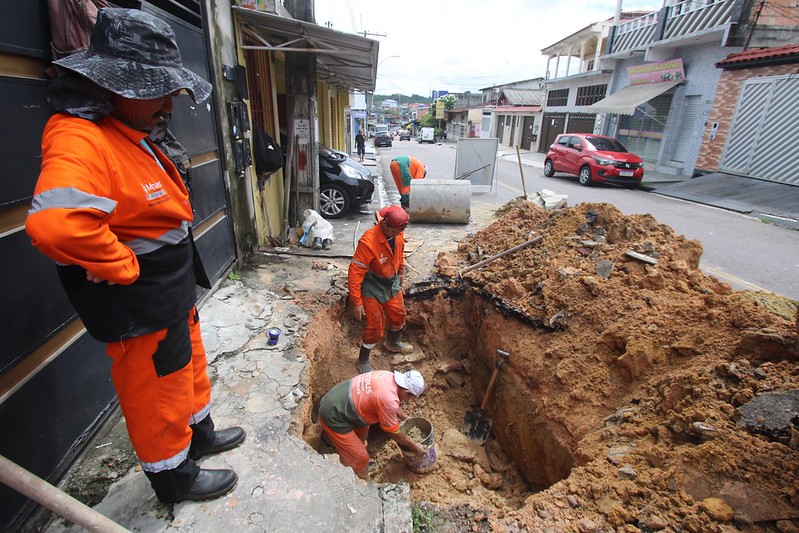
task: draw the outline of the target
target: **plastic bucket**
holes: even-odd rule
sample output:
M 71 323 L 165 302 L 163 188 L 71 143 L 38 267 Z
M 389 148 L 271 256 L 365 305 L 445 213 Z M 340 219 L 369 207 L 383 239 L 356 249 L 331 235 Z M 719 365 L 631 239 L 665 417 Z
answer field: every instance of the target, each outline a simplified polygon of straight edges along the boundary
M 422 417 L 413 417 L 403 421 L 400 425 L 400 430 L 407 435 L 409 431 L 415 428 L 421 431 L 421 440 L 420 445 L 426 448 L 427 452 L 422 455 L 418 455 L 408 450 L 401 448 L 404 461 L 409 469 L 417 473 L 427 473 L 434 469 L 437 460 L 434 439 L 434 430 L 432 424 L 426 419 Z

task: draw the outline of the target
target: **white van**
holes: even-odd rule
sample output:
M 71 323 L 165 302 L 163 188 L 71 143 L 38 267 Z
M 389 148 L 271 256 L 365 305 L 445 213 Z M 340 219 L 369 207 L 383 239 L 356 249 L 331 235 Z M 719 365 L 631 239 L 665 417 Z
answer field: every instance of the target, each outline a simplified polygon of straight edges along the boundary
M 435 143 L 434 128 L 430 127 L 422 127 L 417 138 L 418 143 L 428 142 L 431 143 Z
M 382 124 L 374 126 L 374 130 L 373 135 L 375 136 L 379 133 L 383 132 L 387 134 L 389 133 L 389 129 L 388 125 Z

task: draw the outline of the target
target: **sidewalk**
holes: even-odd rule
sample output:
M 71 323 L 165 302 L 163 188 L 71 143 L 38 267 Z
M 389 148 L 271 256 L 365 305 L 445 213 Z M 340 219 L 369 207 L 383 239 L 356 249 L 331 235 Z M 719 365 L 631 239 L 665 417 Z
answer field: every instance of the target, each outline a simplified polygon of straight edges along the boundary
M 233 468 L 239 476 L 238 487 L 229 495 L 204 503 L 159 504 L 138 465 L 118 474 L 112 465 L 126 462 L 136 464 L 121 416 L 106 431 L 102 431 L 60 486 L 84 487 L 90 483 L 110 483 L 108 494 L 94 509 L 130 530 L 153 532 L 269 531 L 274 532 L 309 531 L 327 532 L 354 531 L 412 532 L 410 493 L 408 484 L 379 486 L 359 480 L 350 469 L 340 465 L 337 455 L 320 455 L 297 436 L 291 420 L 305 395 L 307 360 L 297 341 L 304 336 L 310 319 L 296 297 L 310 290 L 330 290 L 332 277 L 348 267 L 350 247 L 344 242 L 340 247 L 348 259 L 330 258 L 321 271 L 312 258 L 259 254 L 254 261 L 254 268 L 222 281 L 200 306 L 203 337 L 208 354 L 212 391 L 212 414 L 218 428 L 240 425 L 247 431 L 246 441 L 238 448 L 200 461 L 203 468 Z M 44 530 L 50 532 L 83 531 L 78 527 L 59 519 Z M 282 330 L 277 346 L 268 346 L 265 331 L 273 326 Z

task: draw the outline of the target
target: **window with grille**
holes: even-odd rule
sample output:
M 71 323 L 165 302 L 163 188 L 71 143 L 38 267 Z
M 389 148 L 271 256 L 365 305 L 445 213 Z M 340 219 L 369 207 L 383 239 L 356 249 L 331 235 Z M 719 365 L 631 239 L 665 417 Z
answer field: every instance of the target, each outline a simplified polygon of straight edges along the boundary
M 576 101 L 576 105 L 581 106 L 587 106 L 596 103 L 604 98 L 607 90 L 607 84 L 603 84 L 597 85 L 579 87 L 577 91 Z
M 554 90 L 548 92 L 547 99 L 547 106 L 566 106 L 568 101 L 569 89 L 568 88 L 564 89 Z

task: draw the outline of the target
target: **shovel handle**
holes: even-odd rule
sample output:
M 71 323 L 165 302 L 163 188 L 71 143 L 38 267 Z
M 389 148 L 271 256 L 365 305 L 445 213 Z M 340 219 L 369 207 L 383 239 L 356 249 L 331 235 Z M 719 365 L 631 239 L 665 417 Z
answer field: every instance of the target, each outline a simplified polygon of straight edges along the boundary
M 501 350 L 497 350 L 497 355 L 501 356 L 497 360 L 488 385 L 481 404 L 481 410 L 484 410 L 487 404 L 490 395 L 493 389 L 499 370 L 503 364 L 507 361 L 510 355 L 509 353 Z

